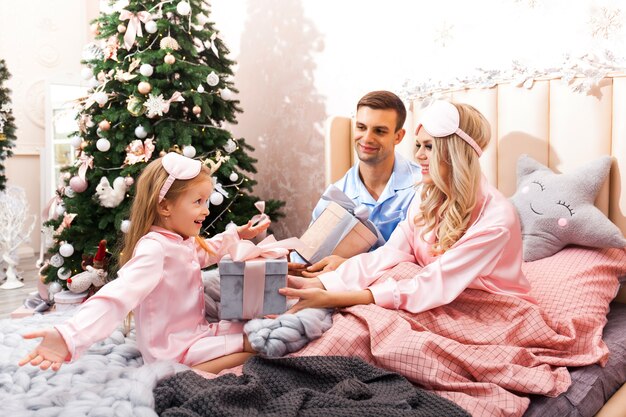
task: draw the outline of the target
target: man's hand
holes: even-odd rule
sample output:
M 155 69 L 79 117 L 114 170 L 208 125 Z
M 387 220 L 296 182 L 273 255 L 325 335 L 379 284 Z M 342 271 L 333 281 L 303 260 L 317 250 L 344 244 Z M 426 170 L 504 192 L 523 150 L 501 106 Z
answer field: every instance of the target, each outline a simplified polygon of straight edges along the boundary
M 331 255 L 324 258 L 318 262 L 310 266 L 301 272 L 302 276 L 311 278 L 319 275 L 323 273 L 336 270 L 347 259 L 336 255 Z
M 324 289 L 324 286 L 318 278 L 306 278 L 294 276 L 289 275 L 287 283 L 289 288 L 302 289 L 315 288 L 320 289 Z
M 31 352 L 19 361 L 17 365 L 22 366 L 28 363 L 34 366 L 38 366 L 43 370 L 51 369 L 57 371 L 61 366 L 63 362 L 67 361 L 70 353 L 65 341 L 59 332 L 54 328 L 47 329 L 22 335 L 24 339 L 30 339 L 42 337 L 43 339 L 39 345 Z
M 242 239 L 251 239 L 255 237 L 259 234 L 267 230 L 272 222 L 268 219 L 257 224 L 253 226 L 251 220 L 245 225 L 237 227 L 238 236 Z
M 308 265 L 300 263 L 292 262 L 288 262 L 288 274 L 291 275 L 298 276 L 302 276 L 302 272 L 306 270 L 307 266 Z
M 304 289 L 284 288 L 279 289 L 279 293 L 289 298 L 299 298 L 299 301 L 288 310 L 285 314 L 292 314 L 306 308 L 329 308 L 336 307 L 332 295 L 329 291 L 315 287 L 309 287 Z

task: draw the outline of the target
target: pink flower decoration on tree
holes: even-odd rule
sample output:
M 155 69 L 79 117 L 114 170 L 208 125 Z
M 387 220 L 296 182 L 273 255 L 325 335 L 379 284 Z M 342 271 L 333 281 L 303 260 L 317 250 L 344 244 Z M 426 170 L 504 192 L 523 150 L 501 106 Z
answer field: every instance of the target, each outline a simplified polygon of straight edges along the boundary
M 142 141 L 138 139 L 131 142 L 126 148 L 127 154 L 124 163 L 126 165 L 131 165 L 135 164 L 139 162 L 148 162 L 150 159 L 155 149 L 155 147 L 151 138 Z

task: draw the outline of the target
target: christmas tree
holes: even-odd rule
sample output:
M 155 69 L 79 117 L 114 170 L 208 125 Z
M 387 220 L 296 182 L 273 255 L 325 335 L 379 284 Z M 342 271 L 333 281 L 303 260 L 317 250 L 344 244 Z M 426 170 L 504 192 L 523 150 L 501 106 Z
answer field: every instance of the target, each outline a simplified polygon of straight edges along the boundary
M 227 58 L 228 51 L 208 17 L 210 7 L 202 0 L 131 1 L 118 2 L 111 12 L 102 14 L 91 24 L 98 40 L 85 48 L 83 76 L 91 87 L 86 97 L 79 100 L 78 115 L 79 129 L 71 140 L 76 149 L 76 165 L 67 168 L 62 186 L 57 191 L 58 208 L 52 210 L 57 217 L 45 223 L 53 235 L 49 262 L 42 270 L 46 283 L 54 283 L 57 289 L 63 287 L 92 263 L 101 241 L 106 239 L 108 252 L 106 259 L 98 259 L 98 266 L 113 279 L 124 230 L 129 226 L 128 214 L 134 194 L 134 182 L 148 162 L 172 150 L 202 160 L 214 169 L 214 191 L 210 198 L 210 213 L 203 226 L 203 234 L 210 235 L 223 231 L 229 223 L 243 224 L 260 211 L 254 205 L 259 199 L 250 194 L 255 183 L 245 175 L 255 172 L 255 161 L 247 152 L 254 150 L 242 138 L 236 139 L 222 125 L 236 123 L 236 113 L 241 111 L 234 96 L 231 66 L 235 63 Z M 266 202 L 265 213 L 276 220 L 283 202 L 272 200 Z
M 10 90 L 3 85 L 10 78 L 10 74 L 7 68 L 4 60 L 0 59 L 0 191 L 4 191 L 6 187 L 6 181 L 4 160 L 13 155 L 12 149 L 15 144 L 15 129 L 14 118 L 12 114 L 11 100 L 9 96 Z

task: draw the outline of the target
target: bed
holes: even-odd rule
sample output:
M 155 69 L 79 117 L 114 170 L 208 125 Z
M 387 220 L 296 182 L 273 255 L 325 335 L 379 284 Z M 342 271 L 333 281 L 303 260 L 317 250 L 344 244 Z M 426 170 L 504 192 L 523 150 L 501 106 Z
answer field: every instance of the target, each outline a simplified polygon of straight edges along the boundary
M 406 123 L 407 135 L 396 151 L 412 159 L 414 140 L 413 132 L 420 111 L 433 94 L 474 105 L 488 118 L 492 129 L 492 141 L 481 159 L 481 163 L 488 180 L 508 197 L 516 191 L 516 160 L 522 154 L 527 154 L 557 172 L 567 172 L 596 157 L 611 154 L 614 158 L 609 179 L 605 182 L 595 202 L 597 207 L 626 234 L 626 118 L 626 73 L 614 72 L 592 82 L 582 77 L 565 80 L 558 76 L 532 79 L 521 85 L 512 82 L 501 82 L 488 88 L 455 86 L 454 88 L 425 91 L 410 100 L 410 112 Z M 554 398 L 546 396 L 533 396 L 525 416 L 557 415 L 562 416 L 626 416 L 626 299 L 626 288 L 622 288 L 615 299 L 608 298 L 610 310 L 604 333 L 604 338 L 611 353 L 605 367 L 597 365 L 569 367 L 573 383 L 568 391 Z M 351 138 L 352 118 L 339 116 L 328 119 L 326 131 L 326 183 L 330 184 L 339 179 L 355 161 Z
M 357 355 L 374 364 L 406 376 L 413 382 L 477 411 L 475 415 L 542 416 L 625 416 L 626 404 L 626 296 L 623 291 L 615 298 L 618 285 L 616 271 L 626 271 L 625 251 L 569 247 L 550 257 L 525 265 L 526 273 L 534 279 L 533 286 L 543 306 L 549 305 L 553 313 L 567 315 L 568 323 L 554 322 L 550 314 L 498 297 L 485 297 L 485 292 L 470 289 L 448 306 L 414 316 L 373 306 L 357 306 L 335 312 L 332 329 L 292 356 L 337 355 Z M 622 231 L 626 231 L 626 194 L 622 191 L 626 176 L 626 75 L 615 74 L 603 78 L 589 94 L 576 93 L 559 79 L 537 79 L 530 89 L 504 83 L 486 89 L 463 89 L 442 94 L 477 106 L 490 120 L 496 142 L 486 152 L 482 161 L 489 180 L 509 196 L 515 190 L 515 162 L 519 154 L 528 153 L 551 168 L 566 171 L 597 155 L 612 154 L 615 158 L 610 176 L 596 203 Z M 188 368 L 170 363 L 144 365 L 135 344 L 133 332 L 126 336 L 118 329 L 107 339 L 94 345 L 85 356 L 56 372 L 43 372 L 33 367 L 18 368 L 16 363 L 37 342 L 23 340 L 19 334 L 64 321 L 70 312 L 59 312 L 13 320 L 0 320 L 0 415 L 22 416 L 37 415 L 115 415 L 156 416 L 153 391 L 158 381 Z M 326 154 L 327 183 L 337 180 L 353 163 L 350 117 L 333 117 L 328 124 Z M 509 305 L 511 315 L 503 318 L 513 327 L 530 327 L 524 338 L 513 342 L 540 346 L 529 350 L 494 349 L 488 345 L 498 339 L 506 340 L 511 334 L 508 329 L 489 325 L 502 312 L 501 305 Z M 459 348 L 472 351 L 476 362 L 489 355 L 503 355 L 488 369 L 461 362 L 455 353 Z M 439 383 L 440 375 L 451 373 L 463 378 L 456 387 Z M 416 265 L 402 264 L 388 273 L 393 276 L 411 275 Z M 537 366 L 507 366 L 529 352 Z M 410 157 L 413 143 L 410 132 L 398 150 Z M 473 319 L 481 319 L 488 331 L 466 332 Z M 553 396 L 533 395 L 531 401 L 525 392 L 540 392 L 544 384 L 551 385 Z M 541 350 L 541 339 L 559 340 L 560 348 Z M 406 338 L 406 342 L 390 347 L 385 345 L 394 333 Z M 584 146 L 573 146 L 573 138 L 595 138 L 584 142 Z M 442 321 L 459 321 L 457 328 L 442 326 Z M 412 103 L 415 115 L 420 111 L 421 99 Z M 537 329 L 554 330 L 553 334 L 539 334 Z M 560 273 L 566 267 L 576 272 L 569 275 Z M 581 314 L 590 315 L 581 328 Z M 556 292 L 566 294 L 566 298 L 552 297 Z M 504 389 L 492 380 L 499 377 Z M 410 128 L 416 123 L 413 118 L 407 122 Z M 463 339 L 475 338 L 467 344 L 459 341 Z M 523 378 L 527 385 L 516 384 Z M 568 356 L 564 363 L 559 355 Z

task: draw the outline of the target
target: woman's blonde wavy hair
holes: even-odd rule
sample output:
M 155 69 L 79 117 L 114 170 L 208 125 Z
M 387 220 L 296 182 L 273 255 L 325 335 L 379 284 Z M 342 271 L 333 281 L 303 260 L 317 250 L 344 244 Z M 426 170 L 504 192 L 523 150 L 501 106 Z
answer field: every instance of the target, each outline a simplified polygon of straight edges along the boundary
M 429 164 L 429 170 L 433 184 L 422 184 L 421 195 L 420 213 L 414 219 L 416 226 L 422 227 L 421 237 L 434 230 L 435 240 L 431 248 L 432 254 L 437 255 L 443 254 L 461 238 L 468 228 L 472 212 L 477 202 L 477 194 L 479 190 L 482 176 L 478 155 L 472 147 L 455 134 L 446 137 L 433 139 Z M 475 108 L 467 104 L 453 103 L 460 113 L 460 128 L 475 140 L 484 151 L 490 140 L 490 126 L 485 117 Z M 448 177 L 443 179 L 439 169 L 440 161 L 448 165 Z
M 158 212 L 159 196 L 160 190 L 167 179 L 168 175 L 161 162 L 162 158 L 158 158 L 150 163 L 141 173 L 137 182 L 135 195 L 130 212 L 130 227 L 124 238 L 123 248 L 120 253 L 119 262 L 120 267 L 131 259 L 135 246 L 140 239 L 149 232 L 151 226 L 161 220 Z M 164 197 L 173 202 L 187 190 L 198 182 L 211 179 L 211 170 L 203 164 L 200 173 L 195 177 L 188 180 L 175 180 Z M 212 253 L 202 238 L 196 237 L 198 244 L 209 253 Z

